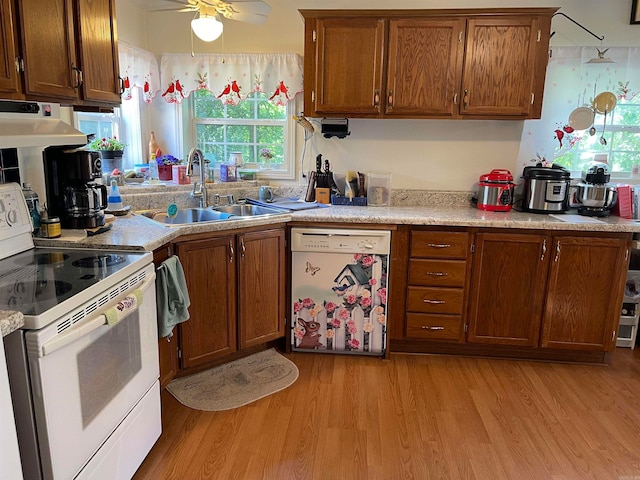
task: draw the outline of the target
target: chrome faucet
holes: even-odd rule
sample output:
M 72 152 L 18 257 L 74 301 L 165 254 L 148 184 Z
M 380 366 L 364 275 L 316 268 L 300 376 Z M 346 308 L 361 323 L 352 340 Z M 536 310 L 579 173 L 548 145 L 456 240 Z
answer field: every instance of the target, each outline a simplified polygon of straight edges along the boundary
M 197 161 L 199 165 L 200 175 L 200 182 L 194 182 L 193 189 L 191 196 L 199 199 L 200 207 L 204 208 L 208 207 L 208 195 L 205 183 L 206 176 L 204 155 L 200 149 L 192 148 L 188 154 L 187 167 L 187 176 L 193 176 L 193 165 L 194 161 Z

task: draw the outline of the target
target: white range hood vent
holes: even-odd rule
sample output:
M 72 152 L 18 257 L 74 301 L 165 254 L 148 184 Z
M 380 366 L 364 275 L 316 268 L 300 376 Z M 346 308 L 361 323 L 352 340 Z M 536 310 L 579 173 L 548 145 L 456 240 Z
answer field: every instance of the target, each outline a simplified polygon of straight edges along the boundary
M 87 136 L 59 118 L 43 117 L 38 104 L 34 102 L 24 102 L 2 101 L 0 105 L 0 148 L 46 147 L 56 145 L 84 145 L 88 143 Z

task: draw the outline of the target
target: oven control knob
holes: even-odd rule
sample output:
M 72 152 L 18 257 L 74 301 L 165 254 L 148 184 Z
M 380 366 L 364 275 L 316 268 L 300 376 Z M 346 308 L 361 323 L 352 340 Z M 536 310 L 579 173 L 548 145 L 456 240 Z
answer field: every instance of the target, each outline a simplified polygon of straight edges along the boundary
M 7 212 L 7 222 L 10 226 L 18 221 L 18 215 L 17 211 L 12 209 Z

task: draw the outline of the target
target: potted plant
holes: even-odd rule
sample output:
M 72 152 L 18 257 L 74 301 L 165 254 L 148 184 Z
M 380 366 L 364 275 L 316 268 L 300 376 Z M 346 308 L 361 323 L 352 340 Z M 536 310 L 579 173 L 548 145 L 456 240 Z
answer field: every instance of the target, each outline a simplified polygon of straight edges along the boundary
M 103 137 L 94 139 L 89 145 L 90 149 L 94 151 L 98 151 L 102 158 L 111 158 L 122 157 L 125 145 L 114 136 L 110 138 Z
M 172 181 L 172 169 L 173 165 L 177 165 L 181 164 L 181 160 L 171 155 L 164 155 L 158 159 L 156 159 L 158 167 L 159 180 L 168 181 Z
M 104 137 L 100 138 L 95 138 L 89 145 L 90 150 L 98 152 L 102 161 L 102 171 L 108 173 L 117 170 L 121 172 L 123 168 L 123 163 L 122 159 L 125 145 L 114 136 L 109 138 Z

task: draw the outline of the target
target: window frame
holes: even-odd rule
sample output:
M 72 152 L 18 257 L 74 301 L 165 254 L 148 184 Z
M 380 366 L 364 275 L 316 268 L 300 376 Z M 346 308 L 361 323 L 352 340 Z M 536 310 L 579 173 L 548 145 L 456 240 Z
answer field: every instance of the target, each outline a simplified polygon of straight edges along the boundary
M 283 168 L 275 169 L 261 170 L 258 174 L 260 178 L 269 179 L 294 180 L 296 175 L 295 148 L 296 139 L 295 130 L 296 125 L 293 116 L 297 106 L 298 98 L 288 102 L 285 106 L 285 118 L 281 120 L 263 119 L 226 119 L 196 118 L 194 100 L 196 95 L 191 95 L 183 101 L 181 111 L 184 153 L 186 158 L 191 146 L 196 146 L 197 131 L 197 125 L 207 124 L 222 125 L 264 125 L 283 124 L 284 132 L 283 151 L 284 157 Z M 218 166 L 215 171 L 219 171 Z

